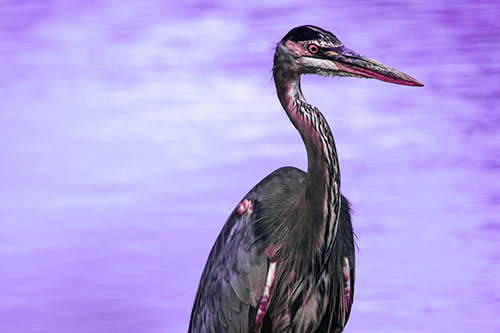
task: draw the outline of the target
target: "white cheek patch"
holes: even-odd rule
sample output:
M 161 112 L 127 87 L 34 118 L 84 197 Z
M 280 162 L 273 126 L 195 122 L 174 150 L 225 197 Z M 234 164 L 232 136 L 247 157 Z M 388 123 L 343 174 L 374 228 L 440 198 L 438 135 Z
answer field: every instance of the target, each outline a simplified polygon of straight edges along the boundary
M 328 60 L 321 59 L 309 57 L 305 57 L 307 58 L 303 58 L 303 63 L 304 65 L 312 67 L 329 71 L 338 71 L 338 67 L 336 66 L 335 62 Z

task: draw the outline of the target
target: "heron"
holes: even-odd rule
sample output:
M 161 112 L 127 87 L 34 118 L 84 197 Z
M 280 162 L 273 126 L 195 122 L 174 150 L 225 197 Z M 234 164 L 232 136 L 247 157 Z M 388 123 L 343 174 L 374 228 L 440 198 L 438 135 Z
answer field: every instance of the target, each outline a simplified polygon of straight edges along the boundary
M 237 205 L 225 223 L 210 253 L 200 281 L 190 319 L 189 332 L 342 332 L 348 319 L 353 302 L 355 271 L 355 247 L 350 204 L 342 194 L 338 156 L 333 136 L 327 121 L 317 108 L 306 101 L 301 89 L 301 74 L 316 74 L 327 76 L 348 76 L 374 79 L 409 86 L 424 86 L 420 82 L 408 75 L 372 59 L 363 56 L 345 47 L 334 34 L 315 26 L 305 25 L 291 29 L 276 46 L 274 58 L 273 75 L 279 101 L 294 126 L 301 135 L 307 154 L 307 173 L 295 167 L 283 167 L 271 173 L 250 190 Z

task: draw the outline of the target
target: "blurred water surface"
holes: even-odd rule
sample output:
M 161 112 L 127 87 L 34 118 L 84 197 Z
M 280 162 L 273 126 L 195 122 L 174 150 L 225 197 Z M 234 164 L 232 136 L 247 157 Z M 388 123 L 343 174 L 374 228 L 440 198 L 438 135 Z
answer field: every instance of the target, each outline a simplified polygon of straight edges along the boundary
M 355 212 L 354 223 L 359 245 L 355 305 L 345 332 L 500 332 L 500 105 L 500 3 L 492 1 L 301 1 L 256 1 L 246 3 L 214 1 L 184 2 L 145 1 L 123 4 L 111 1 L 72 2 L 56 1 L 0 1 L 0 258 L 0 332 L 185 332 L 194 296 L 207 255 L 228 214 L 249 189 L 274 169 L 288 164 L 306 169 L 306 155 L 301 141 L 277 101 L 270 72 L 274 46 L 288 30 L 297 25 L 314 24 L 334 32 L 348 47 L 403 71 L 426 83 L 420 90 L 371 80 L 303 78 L 304 95 L 326 115 L 336 138 L 341 164 L 343 193 L 350 198 Z

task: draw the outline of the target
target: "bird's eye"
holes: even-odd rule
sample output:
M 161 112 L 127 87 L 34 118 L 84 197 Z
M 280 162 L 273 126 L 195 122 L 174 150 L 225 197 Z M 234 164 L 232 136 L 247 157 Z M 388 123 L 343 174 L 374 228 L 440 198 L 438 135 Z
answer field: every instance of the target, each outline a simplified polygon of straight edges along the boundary
M 317 53 L 319 49 L 317 45 L 313 44 L 310 44 L 308 47 L 309 52 L 313 54 Z

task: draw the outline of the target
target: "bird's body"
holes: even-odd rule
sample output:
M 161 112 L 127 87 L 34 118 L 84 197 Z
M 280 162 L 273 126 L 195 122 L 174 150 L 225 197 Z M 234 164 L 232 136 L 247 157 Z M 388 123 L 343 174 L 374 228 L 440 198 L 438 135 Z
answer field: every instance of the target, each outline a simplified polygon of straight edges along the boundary
M 206 311 L 198 311 L 192 318 L 192 327 L 198 327 L 200 332 L 222 332 L 247 332 L 257 314 L 258 305 L 264 290 L 266 274 L 271 262 L 268 257 L 269 245 L 279 242 L 284 232 L 292 240 L 294 236 L 300 236 L 299 244 L 289 244 L 282 247 L 283 258 L 276 258 L 285 273 L 285 267 L 294 267 L 301 262 L 303 267 L 296 269 L 296 273 L 276 277 L 276 281 L 281 281 L 274 286 L 273 296 L 267 310 L 281 314 L 279 322 L 286 328 L 294 327 L 296 332 L 309 332 L 310 328 L 318 325 L 323 318 L 313 318 L 308 312 L 319 314 L 319 309 L 327 308 L 325 293 L 332 296 L 342 294 L 344 289 L 343 277 L 339 276 L 342 285 L 333 285 L 328 277 L 329 273 L 342 266 L 342 262 L 339 258 L 349 257 L 352 271 L 351 291 L 353 287 L 354 252 L 353 237 L 348 202 L 343 197 L 339 233 L 345 236 L 342 242 L 334 242 L 336 248 L 332 248 L 333 252 L 342 252 L 343 256 L 332 255 L 328 258 L 320 258 L 318 250 L 301 248 L 300 245 L 309 246 L 313 237 L 308 230 L 308 226 L 295 224 L 288 230 L 280 230 L 277 222 L 284 215 L 293 212 L 293 217 L 302 214 L 295 203 L 300 202 L 307 175 L 301 170 L 287 166 L 277 170 L 264 179 L 249 192 L 244 198 L 252 202 L 251 214 L 246 211 L 240 215 L 237 209 L 231 214 L 213 248 L 203 275 L 216 278 L 203 280 L 195 301 L 195 307 Z M 308 279 L 304 279 L 304 272 L 309 270 L 308 262 L 328 260 L 323 272 L 319 270 Z M 336 322 L 336 317 L 328 316 L 324 325 L 330 326 L 330 317 L 332 327 L 342 325 Z M 264 333 L 271 323 L 267 318 L 262 323 Z M 279 302 L 279 294 L 287 297 L 288 302 Z M 249 318 L 247 322 L 233 319 L 237 317 Z M 224 281 L 229 281 L 228 285 L 224 287 Z M 349 309 L 343 314 L 347 318 Z M 210 309 L 223 309 L 214 312 Z M 231 268 L 221 270 L 220 267 Z M 293 291 L 294 295 L 287 295 Z M 200 306 L 204 304 L 211 306 Z
M 369 59 L 364 58 L 345 48 L 333 34 L 313 26 L 303 26 L 291 30 L 277 46 L 274 62 L 273 73 L 280 102 L 302 137 L 307 151 L 308 161 L 308 173 L 292 167 L 278 169 L 260 182 L 245 196 L 226 222 L 210 254 L 200 282 L 191 317 L 190 332 L 341 332 L 348 318 L 353 301 L 354 281 L 354 243 L 349 204 L 340 192 L 340 172 L 334 140 L 328 124 L 318 109 L 306 102 L 300 87 L 300 75 L 310 73 L 372 77 L 400 84 L 419 85 L 417 81 L 406 75 Z M 367 65 L 361 66 L 354 61 L 363 61 Z

